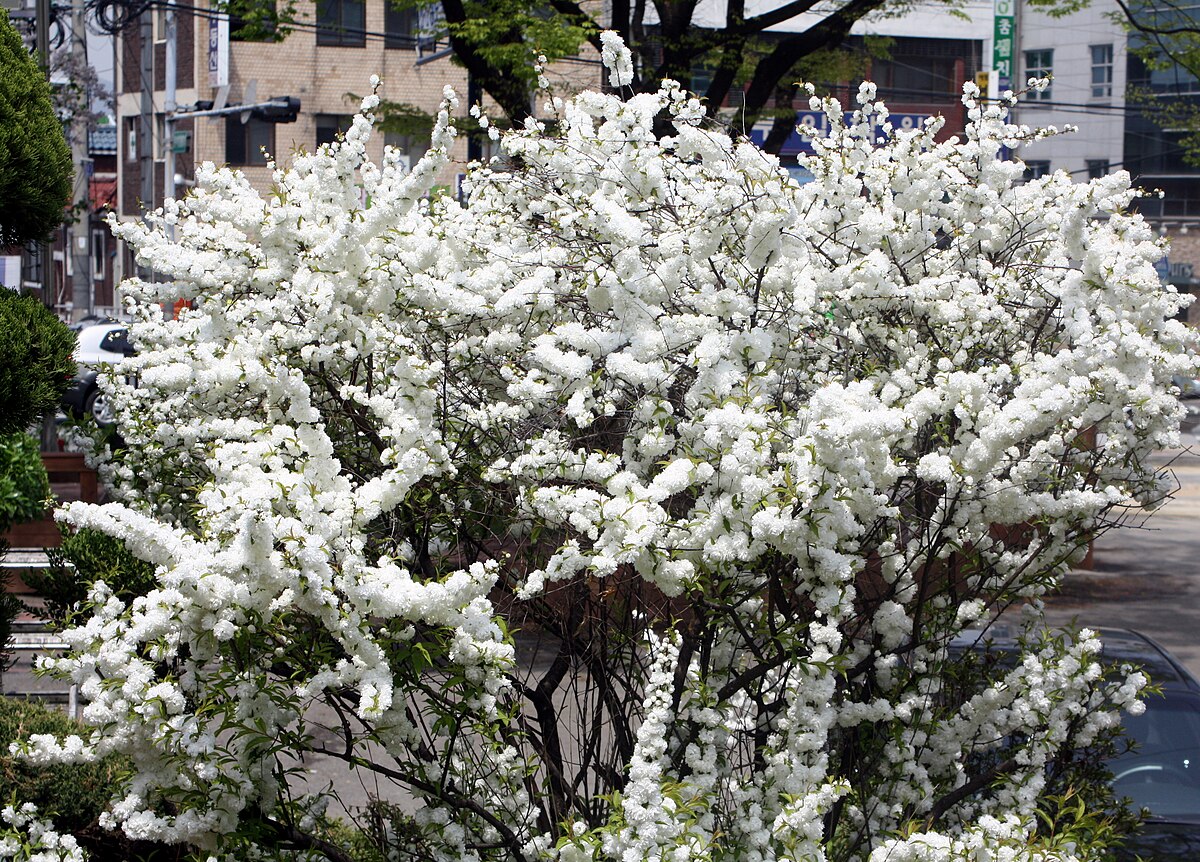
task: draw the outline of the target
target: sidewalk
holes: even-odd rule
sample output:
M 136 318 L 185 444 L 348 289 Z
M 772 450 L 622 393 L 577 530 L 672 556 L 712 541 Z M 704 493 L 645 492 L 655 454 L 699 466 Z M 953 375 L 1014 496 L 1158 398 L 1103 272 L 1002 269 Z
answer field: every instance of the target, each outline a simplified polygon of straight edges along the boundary
M 1133 512 L 1126 525 L 1103 534 L 1095 543 L 1095 567 L 1092 571 L 1076 570 L 1067 577 L 1060 595 L 1047 599 L 1047 615 L 1054 625 L 1076 621 L 1081 625 L 1131 628 L 1151 636 L 1174 654 L 1200 678 L 1200 450 L 1159 453 L 1154 461 L 1172 472 L 1180 485 L 1173 498 L 1155 513 Z

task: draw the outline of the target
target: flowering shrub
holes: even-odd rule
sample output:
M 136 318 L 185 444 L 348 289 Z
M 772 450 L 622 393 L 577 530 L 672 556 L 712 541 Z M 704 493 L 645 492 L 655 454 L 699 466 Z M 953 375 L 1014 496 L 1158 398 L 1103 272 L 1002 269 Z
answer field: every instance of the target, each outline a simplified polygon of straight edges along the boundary
M 37 807 L 31 803 L 24 803 L 19 808 L 13 805 L 7 805 L 0 812 L 0 859 L 22 862 L 84 862 L 86 857 L 72 835 L 59 835 L 50 822 L 37 817 Z
M 1075 185 L 1062 173 L 1021 184 L 1022 167 L 996 155 L 1029 135 L 968 87 L 966 136 L 936 144 L 937 122 L 899 133 L 866 84 L 851 120 L 827 101 L 832 131 L 806 162 L 816 180 L 798 187 L 769 155 L 704 127 L 699 103 L 667 81 L 657 93 L 550 99 L 554 131 L 534 121 L 499 138 L 504 158 L 470 173 L 468 203 L 428 194 L 454 133 L 449 95 L 427 156 L 410 171 L 364 159 L 373 95 L 342 141 L 296 157 L 265 200 L 236 172 L 205 167 L 189 197 L 117 231 L 164 280 L 124 285 L 139 351 L 108 384 L 128 446 L 103 464 L 118 502 L 67 507 L 66 521 L 116 537 L 155 569 L 155 588 L 127 601 L 96 582 L 86 622 L 64 633 L 73 650 L 47 668 L 81 684 L 90 736 L 27 741 L 26 757 L 51 761 L 123 752 L 135 765 L 106 819 L 132 837 L 189 842 L 222 854 L 255 843 L 347 858 L 318 828 L 324 798 L 305 797 L 290 780 L 311 756 L 340 758 L 412 800 L 417 811 L 401 852 L 418 859 L 705 859 L 1082 858 L 1090 848 L 1034 823 L 1072 751 L 1105 738 L 1120 707 L 1135 709 L 1140 676 L 1106 681 L 1087 632 L 1067 641 L 1030 639 L 1020 663 L 965 682 L 946 648 L 954 634 L 1008 605 L 1043 595 L 1118 506 L 1156 505 L 1166 491 L 1147 454 L 1179 440 L 1170 376 L 1190 367 L 1174 315 L 1182 301 L 1154 275 L 1162 248 L 1131 204 L 1126 174 Z M 550 662 L 518 662 L 513 629 L 550 643 Z M 628 56 L 609 38 L 604 54 L 619 84 Z M 158 310 L 182 294 L 193 307 L 172 321 Z

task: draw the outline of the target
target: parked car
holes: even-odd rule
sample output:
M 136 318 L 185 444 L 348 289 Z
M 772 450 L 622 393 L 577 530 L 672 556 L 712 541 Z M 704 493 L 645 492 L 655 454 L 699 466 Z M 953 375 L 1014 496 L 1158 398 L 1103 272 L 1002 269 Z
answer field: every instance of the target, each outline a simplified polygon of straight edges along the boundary
M 1138 859 L 1176 862 L 1200 860 L 1200 682 L 1167 650 L 1147 636 L 1132 630 L 1102 628 L 1096 630 L 1101 642 L 1101 660 L 1106 663 L 1139 665 L 1161 691 L 1161 696 L 1150 695 L 1144 699 L 1146 709 L 1140 716 L 1122 715 L 1122 726 L 1132 747 L 1108 762 L 1115 795 L 1130 798 L 1134 810 L 1144 809 L 1147 816 L 1139 831 L 1130 837 L 1115 855 L 1116 862 L 1133 862 Z M 951 643 L 951 651 L 984 650 L 1010 655 L 1017 661 L 1017 643 L 1001 626 L 994 634 L 969 629 Z
M 1162 696 L 1145 698 L 1146 711 L 1140 716 L 1123 715 L 1123 729 L 1133 744 L 1131 750 L 1108 763 L 1113 775 L 1113 789 L 1118 797 L 1128 797 L 1135 808 L 1144 808 L 1148 816 L 1139 833 L 1131 837 L 1116 857 L 1121 862 L 1137 860 L 1194 860 L 1200 857 L 1200 683 L 1165 650 L 1151 640 L 1134 632 L 1123 632 L 1127 643 L 1140 639 L 1136 654 L 1120 655 L 1119 659 L 1142 663 L 1151 679 L 1161 688 Z M 1117 633 L 1101 631 L 1106 652 Z
M 69 324 L 69 328 L 77 333 L 88 327 L 100 324 L 116 324 L 121 322 L 115 318 L 104 315 L 89 314 L 79 320 Z
M 1184 375 L 1172 375 L 1172 383 L 1179 391 L 1179 397 L 1187 413 L 1187 419 L 1194 419 L 1200 415 L 1200 404 L 1195 400 L 1200 398 L 1200 378 Z
M 76 376 L 63 398 L 63 408 L 72 416 L 78 419 L 90 414 L 99 425 L 108 426 L 115 424 L 115 416 L 110 405 L 98 385 L 97 378 L 101 366 L 118 362 L 135 352 L 129 342 L 127 325 L 119 322 L 97 324 L 85 327 L 79 332 L 76 350 L 74 355 L 77 365 Z

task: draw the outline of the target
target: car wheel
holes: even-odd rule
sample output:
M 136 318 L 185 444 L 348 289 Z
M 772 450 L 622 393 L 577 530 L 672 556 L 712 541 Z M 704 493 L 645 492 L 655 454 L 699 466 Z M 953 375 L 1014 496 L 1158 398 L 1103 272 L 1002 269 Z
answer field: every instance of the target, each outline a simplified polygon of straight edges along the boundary
M 97 388 L 93 388 L 89 393 L 84 402 L 84 412 L 91 415 L 96 423 L 101 426 L 106 427 L 114 425 L 116 421 L 114 410 L 106 394 L 102 392 Z

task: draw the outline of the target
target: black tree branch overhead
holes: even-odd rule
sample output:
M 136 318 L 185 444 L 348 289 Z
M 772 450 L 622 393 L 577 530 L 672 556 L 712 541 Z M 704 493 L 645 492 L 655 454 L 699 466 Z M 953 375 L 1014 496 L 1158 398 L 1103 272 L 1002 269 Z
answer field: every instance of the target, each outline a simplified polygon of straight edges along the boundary
M 775 117 L 763 147 L 769 152 L 778 152 L 795 128 L 795 115 L 791 107 L 796 87 L 786 80 L 786 76 L 799 60 L 820 50 L 838 46 L 847 38 L 854 23 L 866 15 L 886 5 L 888 0 L 853 0 L 807 30 L 785 37 L 757 66 L 746 92 L 743 117 L 747 127 L 752 126 L 762 115 L 773 94 L 777 103 L 785 101 L 787 110 Z
M 792 131 L 795 65 L 816 53 L 843 46 L 854 23 L 874 11 L 905 9 L 913 0 L 840 0 L 828 7 L 811 0 L 793 0 L 748 16 L 744 0 L 727 0 L 721 26 L 706 26 L 698 0 L 614 0 L 603 14 L 575 0 L 551 0 L 542 8 L 522 0 L 439 0 L 446 30 L 436 36 L 447 41 L 455 62 L 467 70 L 471 83 L 485 91 L 509 121 L 517 126 L 534 112 L 532 62 L 542 52 L 550 61 L 595 64 L 602 30 L 611 28 L 623 38 L 637 60 L 632 88 L 636 93 L 656 90 L 662 78 L 671 78 L 690 90 L 700 69 L 708 80 L 702 91 L 710 115 L 715 116 L 735 89 L 748 87 L 744 113 L 739 116 L 739 131 L 760 118 L 773 98 L 781 112 L 764 148 L 775 152 Z M 272 20 L 274 39 L 318 28 L 284 3 L 277 10 L 273 0 L 225 0 L 216 11 L 183 1 L 174 7 L 205 18 L 235 3 L 237 16 Z M 94 26 L 107 33 L 120 33 L 148 10 L 164 5 L 166 0 L 87 0 Z M 802 15 L 817 21 L 795 32 L 775 31 Z M 409 8 L 427 5 L 430 0 L 387 0 Z M 393 39 L 385 32 L 361 31 L 366 39 Z M 951 9 L 959 0 L 937 0 Z

